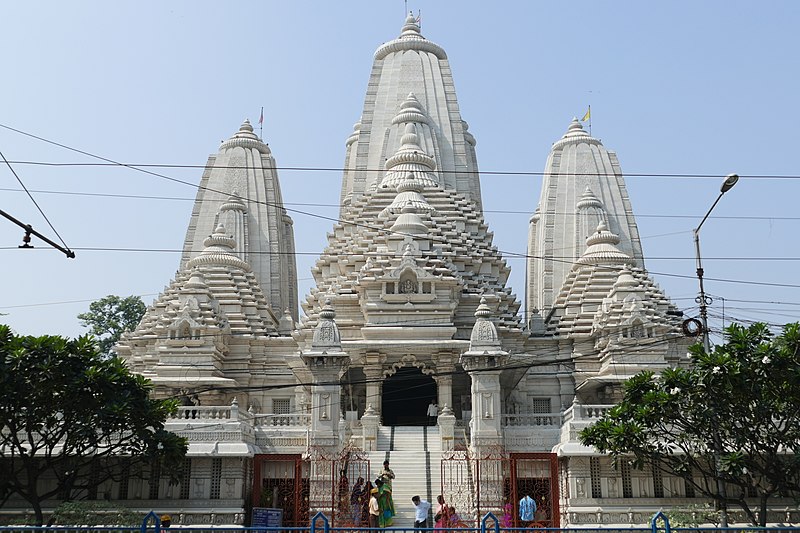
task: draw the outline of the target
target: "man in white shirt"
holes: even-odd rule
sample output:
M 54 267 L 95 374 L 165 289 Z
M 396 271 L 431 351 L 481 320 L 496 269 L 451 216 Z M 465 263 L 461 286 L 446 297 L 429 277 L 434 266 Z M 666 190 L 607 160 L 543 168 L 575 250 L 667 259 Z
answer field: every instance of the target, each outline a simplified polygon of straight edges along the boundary
M 379 527 L 379 519 L 380 511 L 379 504 L 377 500 L 377 495 L 379 491 L 377 488 L 373 488 L 371 491 L 370 497 L 368 505 L 369 521 L 369 527 L 374 529 Z
M 437 418 L 439 413 L 438 412 L 438 406 L 432 399 L 426 411 L 429 425 L 434 426 L 436 425 Z
M 419 496 L 417 495 L 412 497 L 412 502 L 415 507 L 415 520 L 414 527 L 415 531 L 427 528 L 427 524 L 428 514 L 431 507 L 431 504 L 425 500 L 421 500 Z

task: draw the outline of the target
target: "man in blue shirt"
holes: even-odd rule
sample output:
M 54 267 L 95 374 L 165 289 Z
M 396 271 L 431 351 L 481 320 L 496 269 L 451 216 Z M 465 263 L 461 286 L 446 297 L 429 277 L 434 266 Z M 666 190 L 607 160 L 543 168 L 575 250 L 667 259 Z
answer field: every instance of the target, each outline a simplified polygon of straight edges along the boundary
M 537 508 L 536 502 L 527 493 L 519 502 L 519 515 L 520 519 L 523 523 L 523 527 L 527 527 L 534 519 Z
M 428 527 L 427 522 L 428 514 L 431 507 L 431 504 L 425 500 L 421 500 L 419 496 L 417 495 L 412 497 L 412 502 L 415 507 L 415 516 L 414 529 L 417 531 Z

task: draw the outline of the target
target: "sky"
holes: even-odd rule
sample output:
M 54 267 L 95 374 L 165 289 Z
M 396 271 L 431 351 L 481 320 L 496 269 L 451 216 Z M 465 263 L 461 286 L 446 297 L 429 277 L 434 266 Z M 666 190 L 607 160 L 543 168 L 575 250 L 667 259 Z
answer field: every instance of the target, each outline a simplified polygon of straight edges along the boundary
M 255 123 L 264 107 L 263 136 L 277 161 L 284 200 L 294 221 L 301 301 L 312 286 L 310 270 L 333 223 L 297 211 L 336 217 L 346 139 L 360 116 L 375 49 L 398 36 L 407 10 L 402 0 L 214 2 L 208 1 L 35 1 L 5 3 L 0 45 L 4 76 L 0 89 L 0 150 L 12 168 L 0 161 L 0 209 L 75 251 L 73 260 L 34 238 L 34 249 L 19 249 L 24 231 L 0 217 L 0 320 L 19 334 L 76 336 L 87 332 L 76 316 L 107 294 L 140 295 L 148 305 L 175 275 L 196 189 L 208 157 L 248 118 Z M 408 0 L 407 8 L 422 15 L 422 35 L 445 48 L 452 68 L 461 114 L 476 138 L 486 219 L 513 272 L 509 284 L 524 301 L 524 260 L 529 218 L 539 201 L 541 176 L 552 143 L 592 105 L 592 135 L 618 154 L 640 230 L 648 271 L 686 316 L 698 316 L 693 231 L 717 197 L 724 176 L 735 171 L 742 179 L 721 200 L 700 232 L 714 343 L 724 322 L 757 320 L 779 325 L 800 319 L 800 283 L 797 279 L 800 177 L 794 128 L 800 91 L 800 58 L 796 30 L 800 23 L 800 3 L 792 1 L 743 2 L 726 0 L 657 2 Z M 23 190 L 26 186 L 55 232 Z

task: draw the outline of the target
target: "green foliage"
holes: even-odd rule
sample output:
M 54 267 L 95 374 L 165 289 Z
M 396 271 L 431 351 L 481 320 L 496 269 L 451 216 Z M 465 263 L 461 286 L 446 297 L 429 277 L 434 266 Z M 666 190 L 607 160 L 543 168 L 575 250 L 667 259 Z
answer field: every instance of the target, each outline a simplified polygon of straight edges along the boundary
M 141 515 L 123 507 L 119 507 L 107 502 L 87 501 L 70 501 L 63 503 L 57 507 L 52 516 L 51 521 L 53 525 L 100 526 L 140 526 L 143 519 Z
M 659 375 L 644 371 L 626 382 L 624 399 L 597 423 L 581 432 L 581 442 L 616 456 L 629 456 L 636 467 L 651 465 L 684 478 L 699 492 L 724 505 L 735 503 L 742 507 L 754 524 L 765 524 L 767 499 L 776 496 L 797 496 L 800 491 L 800 324 L 788 324 L 779 336 L 773 336 L 763 323 L 747 327 L 733 325 L 726 329 L 726 343 L 706 354 L 700 344 L 690 347 L 691 366 L 687 368 L 667 369 Z M 760 512 L 757 516 L 745 499 L 752 490 L 759 495 Z M 723 480 L 729 489 L 725 499 L 717 488 L 717 479 Z
M 682 507 L 675 507 L 666 513 L 669 519 L 671 527 L 689 528 L 707 524 L 718 525 L 720 520 L 719 511 L 714 510 L 710 505 L 691 505 Z
M 0 489 L 0 504 L 15 492 L 32 504 L 38 521 L 42 521 L 41 504 L 45 499 L 91 489 L 118 474 L 125 457 L 126 468 L 135 476 L 137 466 L 162 461 L 161 471 L 175 478 L 187 449 L 186 440 L 164 430 L 164 421 L 178 408 L 175 401 L 150 399 L 150 384 L 141 375 L 132 375 L 119 358 L 108 358 L 99 353 L 92 339 L 86 336 L 72 340 L 57 336 L 30 337 L 13 335 L 7 326 L 0 325 L 0 425 L 0 449 L 4 473 Z M 55 480 L 55 486 L 37 483 L 46 476 Z
M 129 296 L 124 298 L 114 295 L 109 295 L 101 299 L 93 302 L 89 305 L 89 311 L 78 315 L 81 325 L 90 329 L 90 333 L 96 337 L 100 352 L 107 355 L 111 355 L 111 350 L 118 341 L 123 333 L 133 331 L 144 315 L 147 308 L 139 296 Z

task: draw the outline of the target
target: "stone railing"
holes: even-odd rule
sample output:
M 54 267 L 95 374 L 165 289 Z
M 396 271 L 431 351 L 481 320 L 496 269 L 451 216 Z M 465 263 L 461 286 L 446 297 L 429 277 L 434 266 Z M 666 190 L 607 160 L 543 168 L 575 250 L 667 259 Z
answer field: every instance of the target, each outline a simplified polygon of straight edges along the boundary
M 238 419 L 238 409 L 231 406 L 181 406 L 175 415 L 170 417 L 169 421 L 192 420 L 217 421 L 225 421 Z M 235 416 L 231 416 L 234 411 Z
M 526 414 L 502 414 L 502 424 L 504 427 L 523 426 L 547 426 L 560 427 L 562 422 L 562 413 L 528 413 Z
M 594 423 L 615 405 L 608 404 L 582 404 L 575 402 L 564 412 L 564 422 L 576 422 L 581 421 L 587 423 Z
M 564 412 L 564 423 L 562 426 L 562 441 L 567 440 L 575 441 L 580 430 L 596 422 L 615 405 L 609 404 L 581 404 L 576 401 Z
M 310 426 L 311 424 L 310 414 L 266 414 L 264 415 L 254 415 L 254 425 L 257 427 L 267 428 L 272 427 L 300 427 L 305 428 Z

